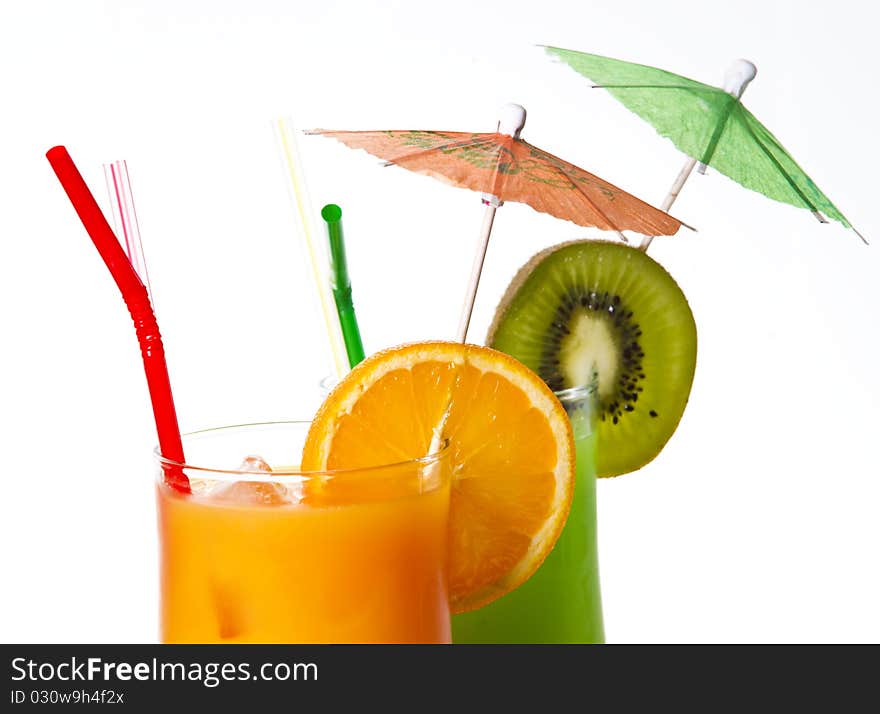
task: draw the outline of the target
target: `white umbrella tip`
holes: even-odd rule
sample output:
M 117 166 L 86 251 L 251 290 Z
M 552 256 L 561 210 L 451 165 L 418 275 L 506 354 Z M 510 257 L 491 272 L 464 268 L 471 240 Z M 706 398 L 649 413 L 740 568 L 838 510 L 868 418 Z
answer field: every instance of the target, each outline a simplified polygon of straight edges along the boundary
M 730 65 L 725 73 L 724 82 L 724 90 L 738 98 L 741 96 L 747 86 L 756 76 L 757 72 L 757 68 L 751 61 L 744 59 L 737 59 Z
M 525 108 L 518 104 L 512 103 L 508 103 L 502 107 L 499 111 L 498 132 L 512 137 L 517 138 L 525 123 L 527 114 Z

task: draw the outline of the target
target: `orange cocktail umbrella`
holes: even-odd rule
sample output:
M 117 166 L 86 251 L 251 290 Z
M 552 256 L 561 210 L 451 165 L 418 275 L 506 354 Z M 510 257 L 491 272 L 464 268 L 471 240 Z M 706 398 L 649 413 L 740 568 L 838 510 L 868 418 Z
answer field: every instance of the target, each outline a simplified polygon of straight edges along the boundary
M 629 230 L 645 235 L 670 235 L 676 233 L 683 223 L 594 175 L 528 143 L 520 138 L 526 115 L 525 109 L 517 104 L 505 105 L 496 132 L 484 133 L 429 131 L 339 131 L 317 130 L 310 132 L 337 139 L 349 147 L 362 149 L 387 161 L 387 165 L 397 165 L 414 172 L 428 175 L 456 186 L 482 192 L 486 208 L 477 251 L 459 326 L 458 340 L 465 341 L 496 209 L 506 200 L 524 203 L 541 212 L 585 226 L 614 231 L 623 239 L 622 231 Z

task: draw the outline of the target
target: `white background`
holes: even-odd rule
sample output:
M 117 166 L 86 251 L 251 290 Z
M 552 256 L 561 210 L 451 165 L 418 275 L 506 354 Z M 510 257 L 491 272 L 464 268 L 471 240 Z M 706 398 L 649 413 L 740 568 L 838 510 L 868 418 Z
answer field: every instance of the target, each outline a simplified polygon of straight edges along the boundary
M 0 393 L 4 484 L 0 504 L 0 638 L 4 641 L 152 641 L 157 635 L 157 576 L 151 452 L 155 437 L 137 343 L 116 289 L 42 155 L 57 142 L 66 144 L 100 200 L 106 201 L 101 163 L 122 157 L 128 160 L 182 428 L 309 414 L 316 401 L 316 381 L 331 370 L 270 126 L 274 117 L 289 113 L 300 127 L 493 130 L 498 106 L 516 100 L 530 111 L 523 137 L 658 205 L 683 161 L 674 148 L 608 96 L 534 46 L 548 44 L 621 57 L 718 84 L 730 60 L 747 56 L 760 71 L 743 99 L 874 245 L 868 248 L 838 224 L 820 225 L 806 212 L 763 199 L 713 172 L 688 183 L 673 213 L 700 229 L 655 241 L 650 253 L 674 275 L 690 300 L 700 334 L 697 374 L 685 419 L 663 453 L 642 471 L 599 484 L 600 551 L 609 642 L 880 641 L 880 474 L 875 455 L 880 415 L 877 312 L 880 307 L 880 222 L 877 218 L 878 112 L 876 18 L 863 0 L 824 2 L 744 0 L 736 12 L 711 10 L 705 1 L 439 2 L 52 1 L 4 2 L 0 11 L 0 237 Z M 476 195 L 392 168 L 322 138 L 304 138 L 313 205 L 342 204 L 357 306 L 368 351 L 417 338 L 452 338 L 482 210 Z M 521 263 L 544 246 L 594 233 L 510 203 L 499 211 L 471 333 L 483 336 L 498 296 Z

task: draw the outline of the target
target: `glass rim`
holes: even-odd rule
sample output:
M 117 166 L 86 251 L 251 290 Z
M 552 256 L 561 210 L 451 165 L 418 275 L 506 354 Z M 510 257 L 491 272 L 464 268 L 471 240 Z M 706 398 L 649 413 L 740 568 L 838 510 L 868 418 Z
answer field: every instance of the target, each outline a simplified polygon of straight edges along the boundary
M 202 473 L 205 480 L 238 482 L 242 481 L 272 483 L 295 483 L 318 478 L 337 478 L 356 473 L 363 474 L 386 472 L 390 469 L 398 469 L 415 466 L 423 468 L 436 464 L 451 453 L 449 439 L 444 439 L 438 449 L 425 456 L 373 466 L 341 469 L 313 470 L 304 470 L 299 467 L 286 468 L 269 472 L 251 471 L 241 469 L 212 467 L 176 461 L 163 456 L 158 445 L 153 448 L 154 459 L 162 466 L 192 472 L 195 477 Z M 182 440 L 218 433 L 251 428 L 281 426 L 294 427 L 298 426 L 307 427 L 311 424 L 311 420 L 275 420 L 271 421 L 243 423 L 206 428 L 180 434 Z
M 562 402 L 573 401 L 595 396 L 598 392 L 598 386 L 597 377 L 594 373 L 592 380 L 589 383 L 556 391 L 554 393 L 558 400 Z

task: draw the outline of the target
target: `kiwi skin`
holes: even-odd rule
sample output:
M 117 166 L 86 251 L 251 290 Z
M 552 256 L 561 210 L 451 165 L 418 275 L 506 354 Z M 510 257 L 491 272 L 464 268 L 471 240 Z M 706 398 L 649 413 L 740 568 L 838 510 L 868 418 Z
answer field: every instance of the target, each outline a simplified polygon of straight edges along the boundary
M 548 256 L 563 248 L 573 245 L 589 242 L 582 240 L 573 240 L 554 245 L 539 252 L 530 258 L 516 273 L 498 303 L 493 319 L 487 332 L 486 345 L 491 347 L 501 322 L 505 316 L 511 303 L 535 268 Z
M 588 239 L 555 245 L 538 253 L 517 272 L 501 299 L 487 336 L 487 344 L 520 359 L 555 389 L 579 386 L 568 378 L 563 382 L 564 367 L 551 367 L 563 358 L 559 333 L 550 326 L 557 325 L 567 301 L 571 328 L 579 308 L 571 309 L 572 297 L 594 291 L 600 295 L 600 308 L 590 305 L 597 317 L 606 311 L 602 295 L 622 313 L 630 332 L 624 336 L 635 351 L 635 358 L 622 352 L 626 344 L 621 338 L 586 345 L 589 352 L 605 354 L 619 350 L 614 370 L 600 370 L 597 475 L 605 477 L 631 472 L 650 462 L 659 453 L 677 427 L 688 400 L 696 363 L 696 325 L 684 294 L 666 270 L 643 252 L 625 245 Z M 613 326 L 614 319 L 600 319 L 595 321 Z M 618 376 L 625 377 L 620 386 L 616 385 Z M 549 307 L 557 300 L 558 312 Z

